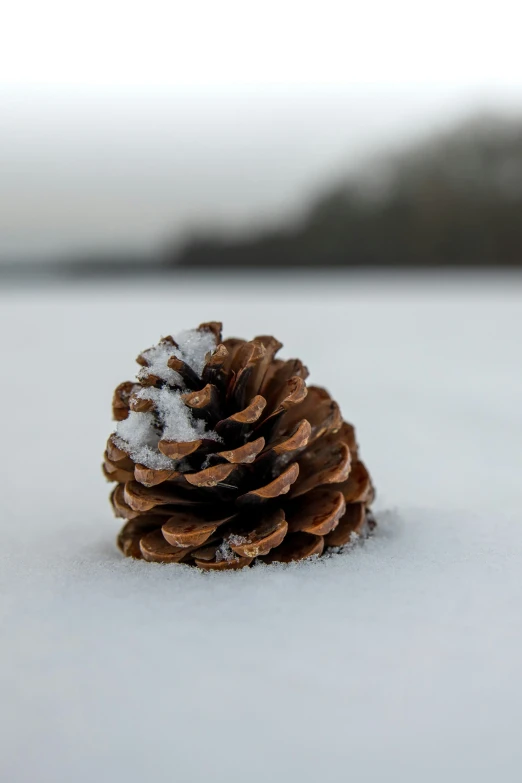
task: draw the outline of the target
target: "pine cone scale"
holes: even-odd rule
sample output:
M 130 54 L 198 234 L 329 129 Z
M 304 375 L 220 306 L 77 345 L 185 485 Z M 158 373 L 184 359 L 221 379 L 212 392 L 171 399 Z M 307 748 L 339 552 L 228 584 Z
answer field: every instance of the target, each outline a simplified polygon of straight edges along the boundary
M 280 562 L 286 563 L 306 559 L 315 555 L 320 556 L 323 552 L 325 543 L 323 537 L 305 533 L 295 533 L 287 536 L 279 548 L 272 551 L 262 559 L 267 563 Z
M 266 400 L 258 394 L 247 407 L 231 415 L 227 418 L 217 422 L 215 429 L 218 434 L 225 440 L 235 445 L 243 438 L 252 431 L 254 424 L 259 421 L 262 414 L 266 406 Z
M 317 535 L 327 535 L 336 527 L 346 511 L 346 503 L 342 492 L 331 489 L 319 488 L 296 500 L 290 502 L 285 509 L 289 532 L 305 532 Z
M 155 470 L 140 464 L 136 464 L 133 473 L 128 480 L 135 480 L 147 487 L 151 487 L 156 486 L 165 482 L 174 480 L 178 474 L 177 471 L 169 470 Z
M 264 502 L 270 499 L 276 498 L 289 492 L 291 486 L 296 480 L 299 473 L 299 466 L 294 462 L 284 471 L 278 476 L 266 485 L 250 491 L 238 497 L 236 501 L 238 505 L 255 504 Z
M 262 437 L 244 444 L 244 445 L 228 451 L 223 451 L 215 453 L 214 457 L 218 458 L 222 458 L 231 463 L 238 464 L 249 464 L 253 462 L 263 450 L 265 445 L 265 441 Z
M 182 441 L 160 440 L 158 444 L 158 449 L 163 455 L 175 460 L 181 460 L 202 448 L 203 443 L 202 439 L 192 441 L 187 442 Z
M 162 533 L 160 528 L 155 531 L 148 533 L 140 539 L 139 544 L 142 556 L 146 561 L 163 563 L 180 562 L 187 554 L 187 548 L 183 547 L 173 546 L 167 542 Z
M 194 564 L 202 570 L 229 570 L 240 569 L 251 565 L 253 558 L 242 558 L 238 557 L 231 560 L 214 560 L 206 561 L 194 556 Z
M 358 459 L 354 464 L 350 473 L 346 480 L 340 483 L 338 487 L 343 494 L 348 505 L 349 504 L 362 502 L 371 503 L 373 499 L 373 489 L 370 476 L 363 462 Z
M 371 517 L 369 518 L 363 503 L 355 503 L 347 506 L 347 511 L 336 528 L 326 536 L 326 546 L 337 547 L 343 546 L 349 543 L 354 535 L 357 537 L 366 534 L 366 527 L 371 524 Z
M 123 483 L 134 478 L 134 473 L 132 469 L 127 469 L 123 466 L 117 464 L 110 461 L 107 456 L 107 452 L 105 452 L 105 457 L 103 465 L 103 470 L 104 474 L 109 481 L 116 481 Z
M 242 557 L 253 558 L 265 555 L 280 544 L 286 536 L 288 526 L 281 508 L 266 514 L 253 524 L 242 526 L 238 525 L 229 537 L 229 545 L 232 551 Z
M 185 479 L 190 484 L 197 487 L 206 487 L 204 488 L 215 487 L 229 480 L 233 482 L 234 478 L 239 479 L 240 473 L 240 466 L 232 463 L 224 463 L 209 467 L 196 473 L 189 473 L 185 474 Z
M 158 530 L 161 525 L 161 518 L 153 515 L 139 515 L 141 516 L 127 522 L 119 533 L 117 541 L 118 546 L 125 555 L 136 558 L 141 558 L 140 540 L 147 534 Z
M 208 540 L 221 524 L 223 524 L 234 517 L 229 517 L 222 520 L 217 520 L 213 522 L 206 522 L 196 515 L 191 515 L 180 513 L 168 518 L 169 519 L 161 525 L 162 534 L 166 541 L 173 546 L 184 548 L 189 547 L 200 547 Z
M 349 447 L 344 443 L 338 443 L 334 446 L 329 444 L 327 448 L 316 449 L 315 452 L 304 452 L 298 461 L 299 471 L 299 478 L 292 489 L 292 497 L 297 497 L 311 491 L 320 486 L 344 482 L 348 478 L 351 467 L 351 458 Z M 318 464 L 322 467 L 317 468 Z
M 124 484 L 118 483 L 117 485 L 110 494 L 109 499 L 112 506 L 115 517 L 130 520 L 138 516 L 140 512 L 134 512 L 127 504 L 124 499 Z

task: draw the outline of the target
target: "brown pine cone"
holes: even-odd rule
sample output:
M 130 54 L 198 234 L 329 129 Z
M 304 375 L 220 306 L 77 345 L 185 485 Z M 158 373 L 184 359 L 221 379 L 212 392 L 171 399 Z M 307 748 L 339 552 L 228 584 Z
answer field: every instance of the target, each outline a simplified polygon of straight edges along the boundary
M 233 338 L 222 341 L 220 323 L 210 322 L 176 336 L 162 339 L 158 345 L 141 353 L 137 360 L 141 367 L 137 381 L 119 384 L 113 396 L 113 414 L 118 426 L 108 440 L 103 469 L 108 480 L 118 482 L 110 497 L 116 515 L 127 520 L 117 540 L 124 555 L 156 562 L 178 562 L 214 570 L 242 568 L 255 560 L 288 562 L 322 554 L 325 548 L 344 546 L 354 538 L 367 535 L 375 525 L 368 507 L 375 496 L 369 474 L 359 458 L 353 426 L 343 421 L 338 406 L 323 388 L 305 385 L 308 371 L 301 361 L 275 359 L 281 344 L 271 336 L 260 336 L 249 342 Z

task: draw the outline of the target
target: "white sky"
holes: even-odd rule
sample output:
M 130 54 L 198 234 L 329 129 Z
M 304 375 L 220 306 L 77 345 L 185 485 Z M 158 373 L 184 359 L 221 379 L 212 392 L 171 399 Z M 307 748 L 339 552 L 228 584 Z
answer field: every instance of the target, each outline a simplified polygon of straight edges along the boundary
M 522 105 L 521 8 L 518 3 L 434 2 L 301 2 L 267 0 L 263 2 L 124 2 L 108 0 L 85 3 L 19 1 L 3 8 L 0 30 L 0 260 L 98 250 L 151 248 L 168 237 L 180 237 L 193 226 L 242 227 L 276 220 L 305 204 L 317 189 L 371 151 L 434 130 L 482 108 L 519 109 Z
M 221 84 L 282 81 L 296 83 L 339 82 L 418 83 L 433 82 L 520 85 L 520 35 L 522 11 L 519 1 L 438 0 L 430 3 L 396 0 L 392 2 L 355 2 L 324 0 L 307 4 L 304 0 L 266 0 L 259 2 L 216 0 L 202 2 L 99 0 L 82 3 L 59 0 L 18 0 L 3 7 L 0 37 L 0 77 L 3 83 L 168 84 Z

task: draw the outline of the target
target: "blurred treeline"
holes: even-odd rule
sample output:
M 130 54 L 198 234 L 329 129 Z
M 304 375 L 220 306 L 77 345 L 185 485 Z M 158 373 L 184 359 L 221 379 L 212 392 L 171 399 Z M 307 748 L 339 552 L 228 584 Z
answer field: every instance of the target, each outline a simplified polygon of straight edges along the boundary
M 283 228 L 279 227 L 242 239 L 219 236 L 194 237 L 179 251 L 171 253 L 168 262 L 185 267 L 210 266 L 257 267 L 308 266 L 393 266 L 488 265 L 507 266 L 522 265 L 522 120 L 481 117 L 402 152 L 367 161 L 359 170 L 325 191 L 296 222 Z

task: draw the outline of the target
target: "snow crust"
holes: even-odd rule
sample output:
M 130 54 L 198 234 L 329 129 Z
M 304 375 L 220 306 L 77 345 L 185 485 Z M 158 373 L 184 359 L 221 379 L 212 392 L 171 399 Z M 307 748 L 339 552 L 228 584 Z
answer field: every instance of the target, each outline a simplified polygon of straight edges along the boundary
M 240 560 L 239 559 L 238 555 L 231 550 L 230 545 L 230 538 L 229 541 L 224 540 L 219 547 L 216 552 L 216 561 L 219 562 L 225 560 L 229 562 Z
M 205 366 L 206 355 L 212 352 L 216 347 L 216 339 L 213 333 L 209 331 L 199 331 L 196 329 L 190 329 L 180 332 L 174 337 L 180 348 L 181 354 L 186 363 L 200 376 Z
M 195 418 L 190 409 L 184 403 L 181 397 L 181 392 L 165 387 L 160 389 L 149 387 L 141 390 L 137 395 L 143 399 L 153 401 L 156 410 L 163 428 L 163 437 L 167 440 L 187 442 L 203 438 L 219 441 L 221 440 L 217 433 L 208 428 L 204 420 Z
M 175 462 L 160 452 L 158 446 L 161 436 L 156 424 L 154 414 L 150 412 L 138 412 L 130 411 L 127 419 L 117 422 L 115 444 L 124 451 L 128 452 L 135 462 L 156 470 L 167 469 L 175 466 Z
M 179 373 L 168 367 L 168 360 L 172 355 L 182 359 L 181 351 L 171 344 L 167 342 L 161 342 L 142 352 L 142 356 L 146 359 L 148 365 L 141 368 L 137 376 L 139 380 L 146 380 L 150 375 L 154 375 L 167 383 L 184 388 L 184 381 Z
M 128 417 L 117 424 L 115 441 L 117 446 L 129 452 L 134 461 L 153 469 L 163 469 L 174 468 L 178 463 L 162 454 L 157 447 L 161 439 L 179 442 L 189 442 L 203 438 L 220 442 L 222 440 L 216 432 L 206 426 L 206 422 L 196 419 L 181 398 L 181 392 L 165 386 L 160 389 L 147 387 L 139 391 L 137 397 L 154 401 L 155 413 L 130 411 Z
M 180 374 L 168 367 L 168 361 L 171 355 L 181 359 L 193 369 L 200 376 L 205 365 L 205 356 L 216 348 L 216 340 L 213 332 L 201 331 L 195 329 L 185 330 L 173 336 L 178 348 L 167 341 L 162 341 L 141 353 L 149 365 L 141 369 L 138 375 L 138 379 L 145 379 L 150 375 L 154 375 L 168 383 L 184 389 L 184 383 Z
M 522 517 L 522 374 L 519 358 L 522 341 L 522 280 L 468 277 L 445 284 L 435 277 L 393 281 L 347 277 L 256 281 L 180 280 L 174 285 L 143 285 L 0 293 L 0 330 L 7 381 L 2 384 L 0 603 L 0 779 L 14 783 L 182 781 L 308 783 L 343 781 L 421 783 L 519 783 L 522 767 L 522 677 Z M 378 488 L 378 533 L 365 545 L 318 562 L 206 575 L 182 566 L 162 566 L 121 558 L 113 543 L 121 522 L 112 518 L 99 465 L 109 431 L 111 391 L 126 376 L 137 347 L 165 332 L 164 312 L 173 312 L 180 325 L 224 317 L 226 334 L 274 333 L 285 344 L 284 355 L 301 357 L 312 371 L 311 382 L 328 387 L 356 428 L 361 451 Z M 49 382 L 49 344 L 61 353 Z M 36 378 L 40 415 L 33 417 Z M 119 335 L 117 341 L 106 341 L 107 330 Z

